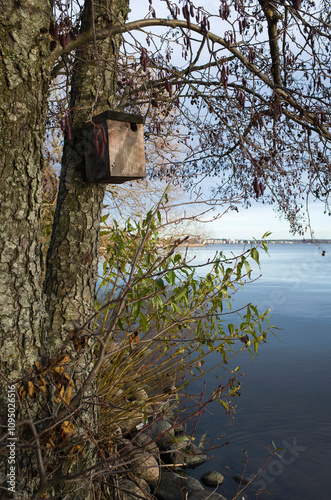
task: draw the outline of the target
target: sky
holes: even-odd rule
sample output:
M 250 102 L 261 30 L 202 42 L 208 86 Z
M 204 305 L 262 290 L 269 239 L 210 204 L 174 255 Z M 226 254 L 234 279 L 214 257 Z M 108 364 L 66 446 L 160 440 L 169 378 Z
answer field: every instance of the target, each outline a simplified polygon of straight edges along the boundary
M 234 211 L 230 211 L 224 215 L 221 219 L 203 225 L 204 232 L 208 237 L 215 238 L 250 239 L 254 237 L 258 239 L 267 231 L 272 233 L 270 239 L 302 239 L 302 236 L 290 234 L 289 223 L 279 217 L 271 207 L 253 201 L 251 206 L 248 210 L 238 206 L 239 212 Z M 323 213 L 324 211 L 324 205 L 319 202 L 310 204 L 310 210 L 311 226 L 314 232 L 314 238 L 319 239 L 331 239 L 331 217 Z M 148 0 L 141 0 L 138 2 L 131 1 L 131 12 L 129 16 L 130 21 L 143 18 L 147 13 L 149 4 Z M 206 0 L 206 2 L 200 2 L 200 5 L 208 6 L 212 11 L 218 12 L 219 0 Z M 163 2 L 155 1 L 152 3 L 156 8 L 158 16 L 166 15 L 167 11 Z M 312 238 L 309 230 L 305 236 L 308 239 Z
M 207 237 L 214 238 L 247 239 L 255 238 L 260 239 L 266 231 L 272 232 L 270 239 L 302 239 L 302 237 L 297 235 L 293 236 L 290 232 L 288 222 L 284 220 L 279 220 L 279 216 L 274 211 L 272 207 L 260 204 L 253 204 L 249 209 L 238 207 L 239 212 L 233 211 L 227 213 L 219 220 L 206 224 Z M 331 218 L 327 215 L 323 214 L 323 207 L 321 203 L 318 205 L 313 203 L 310 212 L 312 229 L 314 230 L 314 238 L 319 239 L 331 239 Z M 306 232 L 306 239 L 310 239 L 310 233 Z

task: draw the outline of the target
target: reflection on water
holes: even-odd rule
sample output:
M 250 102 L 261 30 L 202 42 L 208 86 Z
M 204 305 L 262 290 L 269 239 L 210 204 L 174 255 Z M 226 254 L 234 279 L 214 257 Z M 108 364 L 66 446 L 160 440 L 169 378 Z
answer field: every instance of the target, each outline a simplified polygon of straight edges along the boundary
M 209 408 L 212 414 L 205 413 L 199 423 L 199 434 L 206 432 L 210 440 L 226 432 L 223 442 L 230 441 L 228 446 L 212 450 L 210 461 L 191 473 L 198 478 L 207 470 L 216 469 L 225 474 L 224 493 L 230 498 L 235 494 L 237 486 L 226 476 L 226 467 L 231 467 L 229 475 L 241 473 L 244 468 L 242 447 L 247 450 L 249 458 L 245 475 L 249 476 L 258 470 L 269 456 L 267 444 L 274 441 L 277 446 L 284 448 L 280 458 L 274 456 L 261 474 L 260 484 L 267 487 L 272 496 L 261 494 L 259 499 L 282 500 L 331 500 L 330 463 L 331 423 L 331 378 L 330 374 L 331 360 L 331 245 L 325 245 L 326 256 L 322 257 L 320 251 L 311 245 L 271 245 L 269 249 L 270 256 L 261 254 L 262 270 L 255 269 L 256 275 L 262 271 L 262 278 L 236 295 L 235 303 L 239 305 L 251 302 L 261 311 L 271 307 L 272 323 L 282 329 L 277 332 L 279 339 L 270 336 L 267 344 L 261 346 L 258 356 L 253 361 L 248 353 L 241 353 L 234 363 L 241 365 L 241 371 L 246 375 L 241 379 L 242 393 L 237 402 L 235 420 L 224 415 L 224 409 L 216 402 Z M 193 249 L 196 264 L 212 257 L 219 248 L 227 254 L 241 249 L 226 245 L 222 248 L 216 246 Z M 208 374 L 203 380 L 193 383 L 192 390 L 202 390 L 204 379 L 211 390 L 217 384 L 215 374 Z M 219 361 L 214 353 L 206 362 L 211 366 Z

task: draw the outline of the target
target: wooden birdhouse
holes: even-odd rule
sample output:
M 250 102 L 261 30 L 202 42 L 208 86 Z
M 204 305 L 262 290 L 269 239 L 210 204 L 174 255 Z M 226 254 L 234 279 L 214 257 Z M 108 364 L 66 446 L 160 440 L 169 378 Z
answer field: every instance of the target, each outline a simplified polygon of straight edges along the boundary
M 94 117 L 92 121 L 85 124 L 83 131 L 85 148 L 86 181 L 89 183 L 109 183 L 118 184 L 137 179 L 146 178 L 146 173 L 144 143 L 143 126 L 144 121 L 142 116 L 112 111 L 107 111 Z

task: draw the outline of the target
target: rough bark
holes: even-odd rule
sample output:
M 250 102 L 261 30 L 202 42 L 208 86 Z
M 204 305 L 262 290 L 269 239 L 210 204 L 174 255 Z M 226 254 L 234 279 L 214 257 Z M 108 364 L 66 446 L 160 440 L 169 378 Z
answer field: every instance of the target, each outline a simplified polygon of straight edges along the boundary
M 0 379 L 0 400 L 2 433 L 6 430 L 7 416 L 7 384 L 22 378 L 26 371 L 41 354 L 41 323 L 44 311 L 41 289 L 42 269 L 42 256 L 40 235 L 41 171 L 47 109 L 47 97 L 50 75 L 48 59 L 51 50 L 49 30 L 52 14 L 51 4 L 46 0 L 40 0 L 37 5 L 33 2 L 18 2 L 9 0 L 0 2 L 1 14 L 0 37 L 0 131 L 1 140 L 0 153 L 0 337 L 0 371 L 8 380 Z M 16 476 L 18 489 L 25 491 L 26 477 L 20 472 L 24 466 L 18 455 Z M 1 460 L 0 469 L 2 474 L 6 460 Z M 1 486 L 6 485 L 1 476 L 0 481 Z
M 93 366 L 93 341 L 89 342 L 81 351 L 76 352 L 74 343 L 67 341 L 76 325 L 81 325 L 94 310 L 95 296 L 98 269 L 100 221 L 104 197 L 105 185 L 86 184 L 84 172 L 84 145 L 82 135 L 82 125 L 94 115 L 115 107 L 114 101 L 116 80 L 116 53 L 120 40 L 117 36 L 91 45 L 78 52 L 72 75 L 70 108 L 71 124 L 71 138 L 66 130 L 58 197 L 52 235 L 47 258 L 44 288 L 47 315 L 45 332 L 45 342 L 51 355 L 64 347 L 72 362 L 74 387 L 72 396 L 77 395 Z M 52 492 L 53 498 L 94 498 L 92 477 L 93 469 L 97 459 L 97 447 L 92 437 L 98 431 L 98 407 L 95 403 L 95 388 L 92 383 L 80 396 L 80 400 L 77 407 L 75 402 L 76 415 L 66 416 L 74 424 L 75 434 L 71 445 L 81 445 L 80 458 L 70 465 L 64 460 L 58 474 L 63 480 L 54 485 Z M 104 28 L 125 19 L 128 9 L 128 0 L 119 0 L 109 5 L 107 1 L 103 0 L 94 5 L 92 1 L 86 0 L 82 20 L 82 32 Z M 64 481 L 68 474 L 80 474 L 79 478 L 69 482 Z M 68 444 L 66 449 L 71 450 Z
M 97 276 L 100 219 L 105 189 L 104 185 L 86 184 L 84 173 L 84 146 L 81 129 L 82 125 L 93 116 L 105 110 L 115 108 L 114 98 L 116 77 L 116 52 L 119 41 L 116 37 L 89 46 L 79 53 L 73 73 L 70 111 L 72 122 L 72 140 L 65 139 L 59 192 L 52 237 L 48 253 L 44 291 L 46 295 L 48 317 L 47 334 L 47 344 L 53 348 L 59 347 L 67 337 L 67 331 L 84 322 L 93 310 Z M 107 8 L 108 1 L 99 2 L 94 7 L 91 1 L 86 2 L 82 26 L 83 33 L 92 29 L 103 29 L 124 20 L 128 11 L 129 0 L 119 0 Z M 92 20 L 93 16 L 95 20 L 94 26 Z
M 1 214 L 0 255 L 0 297 L 1 367 L 13 379 L 22 371 L 21 364 L 29 364 L 40 347 L 40 319 L 42 315 L 41 294 L 41 259 L 40 224 L 41 188 L 41 171 L 47 107 L 47 94 L 49 82 L 49 72 L 45 62 L 49 53 L 50 37 L 48 32 L 51 16 L 50 6 L 46 0 L 40 2 L 38 8 L 31 5 L 18 9 L 14 7 L 15 2 L 1 2 L 2 18 L 0 66 L 1 162 L 0 174 L 1 178 L 0 203 Z M 25 27 L 28 19 L 29 30 Z

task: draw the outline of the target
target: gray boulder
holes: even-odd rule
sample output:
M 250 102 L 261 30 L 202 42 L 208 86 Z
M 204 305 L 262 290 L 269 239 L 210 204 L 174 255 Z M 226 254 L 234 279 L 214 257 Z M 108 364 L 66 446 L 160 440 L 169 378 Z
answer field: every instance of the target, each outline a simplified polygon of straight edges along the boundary
M 136 435 L 133 441 L 133 442 L 136 447 L 147 451 L 156 457 L 158 457 L 159 453 L 159 451 L 158 447 L 154 441 L 153 441 L 152 437 L 143 432 L 140 432 L 140 433 Z
M 149 499 L 150 497 L 148 493 L 138 485 L 134 483 L 134 482 L 127 479 L 124 479 L 124 480 L 120 482 L 117 492 L 120 499 L 123 500 L 137 500 L 137 495 L 139 499 L 140 498 L 145 499 Z
M 176 465 L 185 467 L 189 468 L 193 468 L 198 466 L 207 461 L 207 455 L 204 454 L 200 448 L 190 443 L 186 444 L 180 443 L 171 445 L 170 450 L 169 456 L 170 462 Z
M 168 421 L 164 420 L 159 420 L 152 423 L 148 429 L 146 429 L 146 433 L 154 440 L 156 444 L 159 448 L 165 446 L 173 441 L 174 434 L 174 430 L 172 426 Z
M 161 478 L 158 484 L 154 493 L 155 497 L 159 500 L 182 500 L 186 498 L 188 493 L 204 492 L 204 489 L 200 482 L 197 480 L 188 476 L 184 476 L 170 471 L 166 471 L 162 473 Z
M 216 471 L 208 471 L 202 475 L 201 480 L 206 486 L 211 487 L 216 487 L 221 484 L 224 480 L 224 476 L 220 473 Z
M 138 450 L 129 455 L 129 459 L 131 462 L 130 466 L 134 474 L 145 480 L 148 483 L 156 482 L 159 478 L 160 471 L 158 463 L 154 456 L 147 452 L 142 452 Z

